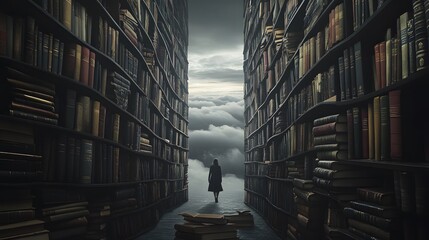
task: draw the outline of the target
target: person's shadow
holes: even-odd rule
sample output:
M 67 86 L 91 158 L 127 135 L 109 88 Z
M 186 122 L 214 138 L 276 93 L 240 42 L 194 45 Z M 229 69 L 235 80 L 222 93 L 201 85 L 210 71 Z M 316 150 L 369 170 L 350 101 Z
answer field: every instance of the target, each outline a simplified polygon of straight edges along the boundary
M 220 209 L 218 204 L 213 202 L 211 202 L 202 207 L 198 210 L 198 213 L 219 213 L 219 211 Z

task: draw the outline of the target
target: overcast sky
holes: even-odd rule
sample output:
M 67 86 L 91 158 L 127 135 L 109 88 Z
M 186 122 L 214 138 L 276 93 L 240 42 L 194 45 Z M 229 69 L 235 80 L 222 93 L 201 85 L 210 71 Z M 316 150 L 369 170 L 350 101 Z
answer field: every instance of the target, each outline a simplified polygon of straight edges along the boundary
M 189 158 L 201 161 L 208 168 L 214 158 L 218 158 L 224 174 L 234 174 L 242 178 L 244 173 L 243 134 L 244 121 L 243 116 L 244 103 L 243 98 L 243 73 L 242 69 L 243 55 L 243 0 L 188 0 L 189 10 L 189 46 L 188 50 L 189 72 L 189 130 L 190 154 Z M 191 160 L 189 171 L 197 170 L 200 166 L 193 168 L 196 162 Z

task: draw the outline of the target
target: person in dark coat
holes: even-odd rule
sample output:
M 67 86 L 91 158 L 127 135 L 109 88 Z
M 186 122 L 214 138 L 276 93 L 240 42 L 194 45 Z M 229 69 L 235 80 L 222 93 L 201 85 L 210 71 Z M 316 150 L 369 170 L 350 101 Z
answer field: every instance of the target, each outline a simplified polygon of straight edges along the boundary
M 224 190 L 223 189 L 221 184 L 222 182 L 222 175 L 221 168 L 218 163 L 218 160 L 214 158 L 212 166 L 211 165 L 210 170 L 208 178 L 209 184 L 208 191 L 214 192 L 215 202 L 219 202 L 218 201 L 219 192 Z

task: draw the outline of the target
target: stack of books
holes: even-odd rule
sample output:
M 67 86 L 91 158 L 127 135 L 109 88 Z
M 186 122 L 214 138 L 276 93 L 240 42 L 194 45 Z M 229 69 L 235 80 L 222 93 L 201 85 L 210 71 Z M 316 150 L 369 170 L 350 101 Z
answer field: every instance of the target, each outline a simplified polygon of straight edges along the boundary
M 228 223 L 238 228 L 239 227 L 253 227 L 254 225 L 254 220 L 253 216 L 249 210 L 242 211 L 238 211 L 238 209 L 235 214 L 225 214 L 225 218 L 226 218 Z
M 0 180 L 4 182 L 25 181 L 38 181 L 42 176 L 42 156 L 37 154 L 35 145 L 33 128 L 28 126 L 11 121 L 5 120 L 0 120 Z
M 137 200 L 136 196 L 136 192 L 134 188 L 123 188 L 125 189 L 116 190 L 113 194 L 112 198 L 111 207 L 112 214 L 117 214 L 123 212 L 124 212 L 137 208 L 138 203 Z
M 111 73 L 108 80 L 109 80 L 109 92 L 108 97 L 116 104 L 123 109 L 127 109 L 128 105 L 128 97 L 131 93 L 130 88 L 130 81 L 125 78 L 119 74 L 115 72 L 114 72 L 112 73 Z
M 6 94 L 4 104 L 0 108 L 8 108 L 6 109 L 0 109 L 0 111 L 8 111 L 12 116 L 57 125 L 58 123 L 58 115 L 55 111 L 55 86 L 44 81 L 39 81 L 29 76 L 11 68 L 6 68 L 6 79 L 0 87 L 4 89 Z
M 0 239 L 36 239 L 45 240 L 49 239 L 49 232 L 44 227 L 44 221 L 35 219 L 35 209 L 33 206 L 33 197 L 30 190 L 5 189 L 0 192 Z
M 152 146 L 150 142 L 149 136 L 147 134 L 143 133 L 142 133 L 140 137 L 140 146 L 139 151 L 142 152 L 152 153 Z
M 398 219 L 399 215 L 399 211 L 395 206 L 395 198 L 394 191 L 390 191 L 382 188 L 358 188 L 357 193 L 360 199 L 356 201 L 351 201 L 349 206 L 344 208 L 344 214 L 348 219 L 349 230 L 359 236 L 366 239 L 392 239 L 393 237 L 392 233 L 400 227 Z
M 111 214 L 110 205 L 110 201 L 109 197 L 101 196 L 97 196 L 90 200 L 88 205 L 89 210 L 88 225 L 87 232 L 84 238 L 89 240 L 107 239 L 107 227 L 106 229 L 108 219 Z
M 63 188 L 51 188 L 48 187 L 44 188 L 36 189 L 35 196 L 36 217 L 44 221 L 46 229 L 49 230 L 49 239 L 63 239 L 67 238 L 80 239 L 84 239 L 88 221 L 87 218 L 89 214 L 88 207 L 88 203 L 85 196 L 80 193 L 79 192 Z
M 323 229 L 324 212 L 325 206 L 323 201 L 320 195 L 313 192 L 314 185 L 312 180 L 307 180 L 295 178 L 293 181 L 294 188 L 293 189 L 295 197 L 295 201 L 297 210 L 297 215 L 298 225 L 295 233 L 290 227 L 288 230 L 290 235 L 294 236 L 294 239 L 317 239 L 317 237 L 322 235 Z
M 228 224 L 227 220 L 223 214 L 208 214 L 190 213 L 186 212 L 181 214 L 187 222 L 180 224 L 175 224 L 176 234 L 176 240 L 204 240 L 227 239 L 238 239 L 237 235 L 237 231 L 234 225 Z
M 313 130 L 314 142 L 314 147 L 317 152 L 317 163 L 313 173 L 313 181 L 317 188 L 328 191 L 341 201 L 348 201 L 356 199 L 355 188 L 360 187 L 365 187 L 376 186 L 378 183 L 372 171 L 347 165 L 340 163 L 348 159 L 347 118 L 345 114 L 335 114 L 314 120 Z
M 83 201 L 81 202 L 67 203 L 57 204 L 52 206 L 48 206 L 41 209 L 41 213 L 42 219 L 44 219 L 47 227 L 50 231 L 50 239 L 59 239 L 75 237 L 82 237 L 85 235 L 87 227 L 87 217 L 89 213 L 87 208 L 88 202 Z

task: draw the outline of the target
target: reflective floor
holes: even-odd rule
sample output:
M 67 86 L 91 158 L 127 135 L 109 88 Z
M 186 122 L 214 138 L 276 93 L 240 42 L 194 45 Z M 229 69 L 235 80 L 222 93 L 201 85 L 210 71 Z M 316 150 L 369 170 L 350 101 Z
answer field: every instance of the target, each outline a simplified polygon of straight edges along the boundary
M 175 233 L 174 224 L 184 222 L 183 217 L 177 214 L 184 212 L 213 213 L 222 213 L 224 214 L 233 213 L 237 210 L 250 210 L 254 217 L 255 226 L 252 228 L 243 228 L 238 230 L 238 235 L 240 239 L 261 239 L 278 240 L 280 239 L 258 214 L 243 203 L 244 197 L 243 180 L 236 178 L 232 178 L 228 179 L 224 179 L 223 184 L 224 191 L 219 194 L 219 202 L 215 204 L 213 195 L 211 192 L 207 192 L 206 186 L 198 181 L 190 182 L 189 201 L 170 212 L 165 213 L 162 217 L 160 221 L 154 229 L 136 239 L 165 240 L 173 240 Z

